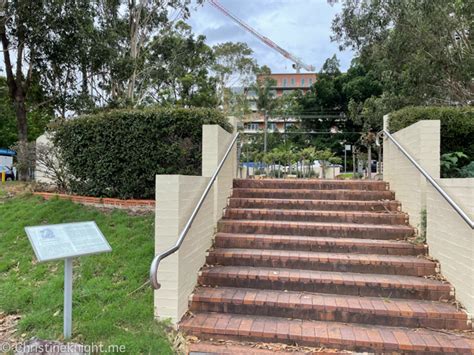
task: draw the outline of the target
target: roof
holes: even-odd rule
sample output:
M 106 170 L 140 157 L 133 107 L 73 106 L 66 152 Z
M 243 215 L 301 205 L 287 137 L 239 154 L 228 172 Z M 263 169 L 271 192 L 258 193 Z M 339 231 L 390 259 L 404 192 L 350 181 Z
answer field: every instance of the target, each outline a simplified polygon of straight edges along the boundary
M 16 152 L 10 149 L 6 148 L 0 148 L 0 155 L 7 156 L 16 156 Z

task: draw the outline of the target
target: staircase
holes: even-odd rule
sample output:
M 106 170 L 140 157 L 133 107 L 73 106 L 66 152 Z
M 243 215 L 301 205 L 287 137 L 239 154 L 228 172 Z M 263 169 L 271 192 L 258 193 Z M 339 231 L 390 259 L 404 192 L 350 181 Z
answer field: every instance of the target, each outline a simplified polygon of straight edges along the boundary
M 449 283 L 441 281 L 436 277 L 437 264 L 425 257 L 428 251 L 424 245 L 416 245 L 407 240 L 415 234 L 388 184 L 380 181 L 292 180 L 251 180 L 239 179 L 234 181 L 233 193 L 223 218 L 219 223 L 214 246 L 207 257 L 207 264 L 200 273 L 198 286 L 190 299 L 190 315 L 182 320 L 179 329 L 203 339 L 230 339 L 242 341 L 273 342 L 371 352 L 474 353 L 474 344 L 465 331 L 471 329 L 466 313 L 453 306 L 453 290 Z

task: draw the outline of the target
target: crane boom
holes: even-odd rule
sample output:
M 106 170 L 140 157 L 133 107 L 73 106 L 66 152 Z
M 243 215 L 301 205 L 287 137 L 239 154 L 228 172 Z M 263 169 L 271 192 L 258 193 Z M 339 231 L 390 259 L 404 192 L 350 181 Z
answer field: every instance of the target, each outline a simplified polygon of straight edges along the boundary
M 234 21 L 239 25 L 251 33 L 260 40 L 268 46 L 272 48 L 278 52 L 286 58 L 290 60 L 295 64 L 293 66 L 299 74 L 300 68 L 302 68 L 311 72 L 315 70 L 314 66 L 304 63 L 301 59 L 287 51 L 268 38 L 262 35 L 253 28 L 244 22 L 236 16 L 230 12 L 221 4 L 216 0 L 209 0 L 209 3 L 219 10 L 225 15 L 230 18 Z

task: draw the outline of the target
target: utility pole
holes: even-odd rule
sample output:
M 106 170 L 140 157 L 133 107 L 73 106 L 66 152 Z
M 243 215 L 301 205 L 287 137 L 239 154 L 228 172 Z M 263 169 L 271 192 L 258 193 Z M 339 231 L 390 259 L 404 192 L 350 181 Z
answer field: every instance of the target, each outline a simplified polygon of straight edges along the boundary
M 353 166 L 353 177 L 355 180 L 356 176 L 356 149 L 354 145 L 352 145 L 352 150 Z
M 344 146 L 344 173 L 348 172 L 347 171 L 347 151 Z

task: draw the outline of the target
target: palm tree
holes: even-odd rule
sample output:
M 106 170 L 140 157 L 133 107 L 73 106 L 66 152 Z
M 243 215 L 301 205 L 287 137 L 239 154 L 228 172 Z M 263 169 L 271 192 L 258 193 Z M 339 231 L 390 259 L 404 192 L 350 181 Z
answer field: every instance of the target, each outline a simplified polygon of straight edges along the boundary
M 274 93 L 273 89 L 276 85 L 276 81 L 272 78 L 268 76 L 264 76 L 260 78 L 262 79 L 256 81 L 252 88 L 256 93 L 257 97 L 257 101 L 256 102 L 259 113 L 264 115 L 264 152 L 267 153 L 267 144 L 268 122 L 268 115 L 272 110 L 275 104 Z M 259 72 L 262 74 L 270 74 L 269 69 L 263 69 Z

